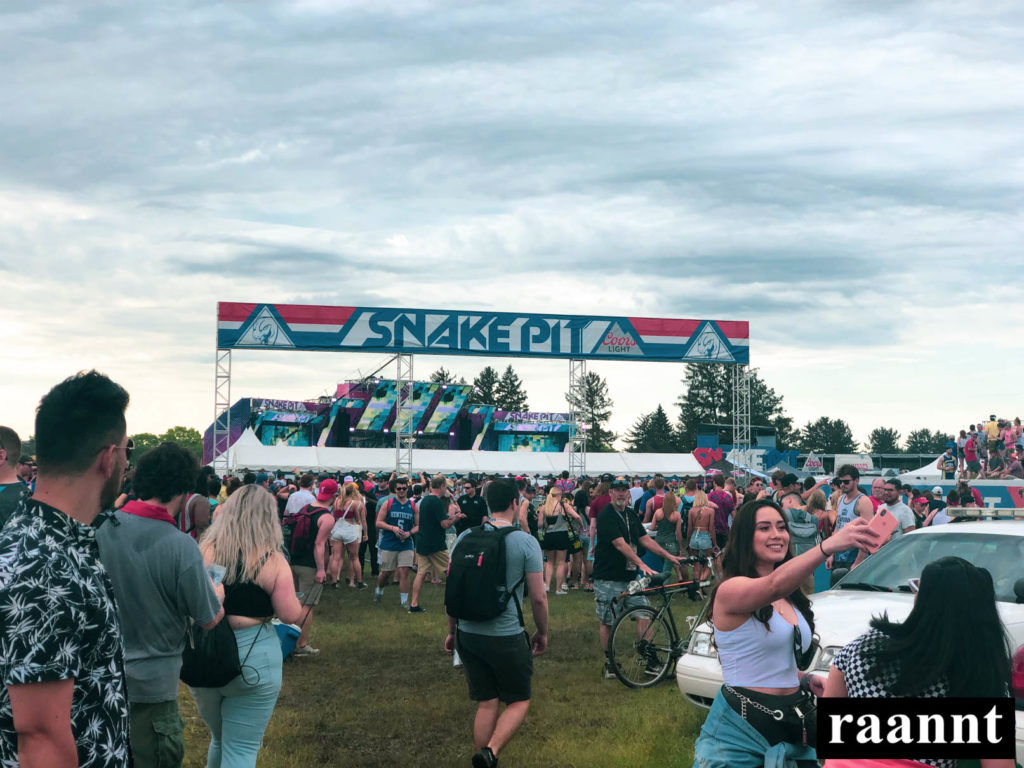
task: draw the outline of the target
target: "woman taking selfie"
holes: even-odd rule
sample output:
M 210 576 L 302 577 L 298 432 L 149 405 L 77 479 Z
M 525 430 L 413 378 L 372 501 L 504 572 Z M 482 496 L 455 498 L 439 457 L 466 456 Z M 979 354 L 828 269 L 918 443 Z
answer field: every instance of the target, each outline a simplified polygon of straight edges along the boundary
M 246 485 L 230 496 L 218 509 L 218 515 L 199 543 L 206 565 L 218 565 L 224 567 L 225 617 L 235 636 L 242 673 L 221 688 L 190 688 L 199 713 L 209 728 L 211 737 L 206 768 L 255 766 L 264 732 L 270 720 L 282 683 L 282 646 L 270 621 L 276 614 L 285 624 L 299 621 L 301 608 L 295 593 L 291 571 L 282 553 L 282 529 L 278 519 L 276 499 L 265 489 L 255 485 Z
M 943 557 L 924 566 L 912 612 L 902 624 L 890 621 L 886 615 L 872 619 L 871 629 L 836 653 L 823 693 L 828 697 L 926 698 L 949 697 L 1009 697 L 1011 681 L 1011 653 L 1004 628 L 997 611 L 992 579 L 988 571 L 957 557 Z M 956 759 L 873 761 L 878 766 L 956 768 Z M 980 761 L 982 768 L 1014 768 L 1014 759 Z M 827 760 L 825 768 L 854 768 L 864 761 L 848 760 Z
M 723 579 L 712 592 L 709 608 L 724 681 L 695 744 L 695 765 L 704 768 L 753 768 L 785 759 L 795 760 L 801 768 L 818 768 L 813 746 L 817 729 L 809 696 L 801 689 L 796 654 L 810 651 L 814 622 L 809 600 L 800 590 L 801 583 L 833 552 L 855 547 L 868 548 L 878 541 L 863 519 L 857 518 L 816 548 L 794 557 L 790 552 L 790 535 L 781 509 L 773 502 L 763 499 L 745 503 L 735 515 L 722 563 Z M 821 681 L 814 681 L 820 694 Z

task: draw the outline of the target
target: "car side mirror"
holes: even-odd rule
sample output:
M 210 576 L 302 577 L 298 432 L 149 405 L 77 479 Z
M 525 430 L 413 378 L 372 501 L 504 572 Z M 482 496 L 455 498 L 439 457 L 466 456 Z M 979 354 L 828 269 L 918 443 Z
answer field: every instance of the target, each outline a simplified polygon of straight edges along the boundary
M 1024 578 L 1022 578 L 1017 580 L 1014 584 L 1014 591 L 1016 599 L 1016 604 L 1024 604 Z

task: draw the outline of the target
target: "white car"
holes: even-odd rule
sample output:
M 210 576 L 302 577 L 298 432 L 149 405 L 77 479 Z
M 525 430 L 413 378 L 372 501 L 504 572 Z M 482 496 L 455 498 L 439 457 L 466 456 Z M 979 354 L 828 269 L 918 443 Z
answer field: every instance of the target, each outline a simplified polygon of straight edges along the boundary
M 919 576 L 927 563 L 945 556 L 957 556 L 989 570 L 993 578 L 999 614 L 1009 634 L 1014 660 L 1014 692 L 1018 705 L 1016 713 L 1016 760 L 1024 764 L 1024 685 L 1024 603 L 1024 580 L 1024 522 L 992 520 L 949 524 L 921 529 L 900 537 L 888 544 L 841 580 L 835 587 L 812 597 L 816 633 L 820 636 L 820 648 L 812 662 L 811 671 L 825 676 L 836 652 L 868 629 L 871 618 L 886 612 L 891 620 L 904 620 L 914 605 L 907 579 Z M 712 643 L 711 627 L 702 622 L 694 629 L 686 652 L 676 666 L 677 683 L 684 697 L 697 706 L 709 708 L 722 683 L 721 667 Z

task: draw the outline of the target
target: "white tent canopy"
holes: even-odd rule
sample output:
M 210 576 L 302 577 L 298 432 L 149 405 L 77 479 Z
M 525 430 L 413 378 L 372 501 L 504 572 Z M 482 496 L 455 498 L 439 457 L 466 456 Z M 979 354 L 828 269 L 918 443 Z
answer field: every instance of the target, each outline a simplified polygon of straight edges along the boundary
M 301 469 L 332 471 L 390 471 L 395 467 L 396 450 L 389 448 L 362 448 L 275 446 L 263 445 L 252 431 L 247 429 L 229 450 L 229 464 L 234 470 L 245 469 L 271 471 Z M 413 450 L 412 457 L 414 471 L 424 472 L 556 475 L 569 467 L 569 454 L 562 452 L 513 452 L 434 450 Z M 705 472 L 693 454 L 618 453 L 589 453 L 587 457 L 587 474 L 593 476 L 603 474 L 648 475 L 658 473 L 669 475 L 699 475 Z
M 939 456 L 937 455 L 929 463 L 917 469 L 899 475 L 900 481 L 909 483 L 918 482 L 929 482 L 941 479 L 943 473 L 936 466 Z

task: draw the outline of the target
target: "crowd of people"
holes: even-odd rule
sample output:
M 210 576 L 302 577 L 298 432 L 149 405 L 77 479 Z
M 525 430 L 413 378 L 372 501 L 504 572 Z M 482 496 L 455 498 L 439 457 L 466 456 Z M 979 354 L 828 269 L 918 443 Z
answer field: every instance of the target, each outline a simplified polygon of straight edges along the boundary
M 1024 479 L 1024 429 L 1018 416 L 1012 420 L 991 414 L 988 420 L 969 425 L 966 429 L 960 429 L 957 437 L 947 445 L 945 451 L 936 462 L 936 466 L 943 474 L 944 479 L 1005 479 L 1009 478 Z
M 134 465 L 125 420 L 128 392 L 101 374 L 88 371 L 61 382 L 42 398 L 35 417 L 36 457 L 23 456 L 16 432 L 0 426 L 0 765 L 180 765 L 185 744 L 177 696 L 183 649 L 192 632 L 228 626 L 241 673 L 225 685 L 189 687 L 209 732 L 208 768 L 254 766 L 282 684 L 284 650 L 270 619 L 300 627 L 293 655 L 314 658 L 313 619 L 324 588 L 367 590 L 366 573 L 374 580 L 374 603 L 397 586 L 398 604 L 412 615 L 425 612 L 419 600 L 425 583 L 440 584 L 474 558 L 484 563 L 487 534 L 501 540 L 501 602 L 492 616 L 449 607 L 444 648 L 464 667 L 470 698 L 477 702 L 472 765 L 490 768 L 528 714 L 534 657 L 548 649 L 548 598 L 578 590 L 593 593 L 599 640 L 604 650 L 619 612 L 647 601 L 642 595 L 616 600 L 640 574 L 691 576 L 685 557 L 722 553 L 709 601 L 725 682 L 698 742 L 700 765 L 746 765 L 735 753 L 721 762 L 720 732 L 743 733 L 749 755 L 783 750 L 795 760 L 810 760 L 802 711 L 813 680 L 800 681 L 787 631 L 805 652 L 814 630 L 810 600 L 814 572 L 822 562 L 836 574 L 857 566 L 884 544 L 868 528 L 868 521 L 882 508 L 899 521 L 891 536 L 956 519 L 944 510 L 982 504 L 969 482 L 979 438 L 966 434 L 964 473 L 956 490 L 910 488 L 895 479 L 874 478 L 866 494 L 856 467 L 839 466 L 833 479 L 805 479 L 782 472 L 741 481 L 721 474 L 693 477 L 471 477 L 356 473 L 248 472 L 220 477 L 172 442 L 148 450 Z M 942 611 L 937 594 L 963 588 L 975 599 L 979 626 L 991 626 L 992 582 L 966 563 L 942 563 L 922 575 L 919 606 L 903 626 L 882 621 L 837 658 L 827 689 L 840 695 L 913 694 L 917 667 L 895 638 L 921 638 Z M 970 681 L 941 665 L 920 680 L 936 691 L 1005 692 L 1004 667 Z M 869 686 L 849 673 L 879 654 L 895 664 Z M 1020 438 L 1018 421 L 985 445 L 985 477 L 1008 439 Z M 760 722 L 755 714 L 767 707 L 800 711 L 800 721 Z M 522 608 L 528 598 L 536 630 L 527 636 Z M 691 574 L 700 582 L 713 576 L 701 562 Z M 604 677 L 615 676 L 605 660 Z

